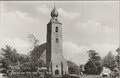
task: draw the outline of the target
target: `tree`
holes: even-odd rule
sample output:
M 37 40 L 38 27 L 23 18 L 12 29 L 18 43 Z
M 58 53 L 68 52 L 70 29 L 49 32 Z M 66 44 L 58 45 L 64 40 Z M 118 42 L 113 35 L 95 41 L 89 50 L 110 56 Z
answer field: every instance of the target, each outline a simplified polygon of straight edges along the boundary
M 28 55 L 24 55 L 20 54 L 19 57 L 19 59 L 18 60 L 20 64 L 23 64 L 30 61 L 30 57 Z
M 78 74 L 79 72 L 79 68 L 75 63 L 71 61 L 67 61 L 68 67 L 68 72 L 71 74 Z
M 17 53 L 17 50 L 16 49 L 11 47 L 11 46 L 6 45 L 6 48 L 2 48 L 2 49 L 4 52 L 2 55 L 5 57 L 2 59 L 3 67 L 7 67 L 6 68 L 11 65 L 16 65 L 25 63 L 29 61 L 29 57 L 26 55 L 21 54 Z
M 113 70 L 113 68 L 117 67 L 116 66 L 116 59 L 114 55 L 113 55 L 111 51 L 102 59 L 102 65 L 105 67 L 110 68 L 108 69 Z
M 11 46 L 6 45 L 6 46 L 5 50 L 3 47 L 2 49 L 4 52 L 4 54 L 2 54 L 4 57 L 2 61 L 3 62 L 7 65 L 17 64 L 16 63 L 18 62 L 19 54 L 15 52 L 17 52 L 18 51 L 14 48 L 13 50 Z
M 85 73 L 88 74 L 100 74 L 102 70 L 102 66 L 100 60 L 101 62 L 101 58 L 95 50 L 89 50 L 88 52 L 89 56 L 89 60 L 88 61 L 85 65 Z
M 38 42 L 39 44 L 39 41 L 33 34 L 29 34 L 28 37 L 29 40 L 32 45 L 32 49 L 33 48 L 31 52 L 30 50 L 30 57 L 31 61 L 36 61 L 37 56 L 36 51 L 40 50 L 39 49 L 38 46 L 39 48 Z
M 43 61 L 44 60 L 40 59 L 40 55 L 41 57 L 43 50 L 44 52 L 44 48 L 46 48 L 46 44 L 39 45 L 39 41 L 33 34 L 29 34 L 28 37 L 29 40 L 32 45 L 32 49 L 33 48 L 30 52 L 30 61 L 31 63 L 30 64 L 35 67 L 37 66 L 40 67 L 45 65 L 44 63 L 43 65 Z M 35 65 L 32 65 L 33 64 Z
M 33 47 L 39 46 L 38 45 L 39 41 L 33 34 L 29 34 L 28 37 L 29 40 Z
M 116 59 L 117 65 L 120 70 L 120 56 L 118 55 L 117 54 Z

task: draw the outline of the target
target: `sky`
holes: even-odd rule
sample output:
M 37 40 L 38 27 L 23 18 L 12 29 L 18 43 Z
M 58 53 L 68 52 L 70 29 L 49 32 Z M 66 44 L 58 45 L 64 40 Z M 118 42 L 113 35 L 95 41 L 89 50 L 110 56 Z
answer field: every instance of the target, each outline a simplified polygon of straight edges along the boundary
M 56 7 L 59 13 L 58 20 L 62 23 L 63 29 L 63 54 L 65 58 L 74 62 L 78 64 L 86 63 L 88 59 L 88 56 L 87 51 L 90 50 L 96 50 L 102 58 L 103 57 L 110 51 L 112 51 L 112 53 L 116 55 L 118 53 L 115 51 L 119 46 L 119 2 L 117 1 L 56 1 Z M 5 45 L 9 45 L 13 47 L 14 48 L 16 48 L 18 53 L 27 54 L 31 49 L 31 44 L 29 41 L 28 36 L 29 34 L 33 34 L 38 40 L 39 38 L 39 44 L 45 43 L 46 41 L 46 30 L 47 25 L 51 18 L 50 14 L 54 6 L 54 1 L 5 1 L 1 1 L 1 14 L 0 19 L 1 17 L 0 32 L 0 47 L 5 47 Z

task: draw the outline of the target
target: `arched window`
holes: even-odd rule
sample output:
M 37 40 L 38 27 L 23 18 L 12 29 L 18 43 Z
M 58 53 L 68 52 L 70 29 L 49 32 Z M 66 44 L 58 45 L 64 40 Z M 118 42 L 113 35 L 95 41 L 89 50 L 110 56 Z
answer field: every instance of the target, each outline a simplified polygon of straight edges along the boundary
M 58 27 L 56 27 L 56 32 L 58 32 Z
M 59 70 L 55 70 L 55 75 L 58 75 L 59 74 Z
M 56 43 L 59 43 L 59 39 L 57 37 L 56 39 Z

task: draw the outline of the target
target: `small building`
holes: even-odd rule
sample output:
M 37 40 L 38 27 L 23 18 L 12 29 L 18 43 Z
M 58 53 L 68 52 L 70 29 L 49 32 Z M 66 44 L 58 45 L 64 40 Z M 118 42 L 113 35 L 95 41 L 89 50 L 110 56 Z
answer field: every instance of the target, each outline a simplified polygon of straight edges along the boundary
M 110 76 L 111 70 L 109 68 L 103 67 L 103 71 L 101 72 L 101 76 Z

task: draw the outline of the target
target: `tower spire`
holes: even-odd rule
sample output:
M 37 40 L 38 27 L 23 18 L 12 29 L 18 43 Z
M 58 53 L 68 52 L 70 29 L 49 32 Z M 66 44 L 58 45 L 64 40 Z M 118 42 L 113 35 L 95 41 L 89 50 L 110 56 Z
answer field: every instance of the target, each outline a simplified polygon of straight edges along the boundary
M 56 11 L 55 1 L 54 3 L 54 7 L 51 13 L 51 17 L 53 18 L 57 18 L 58 16 L 59 15 L 57 9 Z
M 54 3 L 54 9 L 55 7 L 55 1 Z

